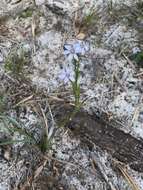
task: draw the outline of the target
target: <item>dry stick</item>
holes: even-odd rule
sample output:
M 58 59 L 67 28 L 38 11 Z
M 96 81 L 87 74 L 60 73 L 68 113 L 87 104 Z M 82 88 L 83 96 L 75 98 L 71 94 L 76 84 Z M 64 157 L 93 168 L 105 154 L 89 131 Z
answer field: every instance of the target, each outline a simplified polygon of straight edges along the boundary
M 137 184 L 136 183 L 128 173 L 126 169 L 121 166 L 121 164 L 117 164 L 117 166 L 120 171 L 127 181 L 131 186 L 133 190 L 140 190 Z
M 55 121 L 53 116 L 52 111 L 48 102 L 47 103 L 49 111 L 53 124 L 53 127 L 55 125 Z
M 73 167 L 77 169 L 82 170 L 88 174 L 90 173 L 88 172 L 90 172 L 94 175 L 95 175 L 95 168 L 93 168 L 94 170 L 92 171 L 89 171 L 84 168 L 82 168 L 82 166 L 66 161 L 59 159 L 56 158 L 50 155 L 42 155 L 42 157 L 44 160 L 43 164 L 41 164 L 41 166 L 37 168 L 35 172 L 34 173 L 34 179 L 38 177 L 43 170 L 44 167 L 49 159 L 57 162 L 62 163 L 62 164 L 71 166 L 73 169 Z M 32 178 L 33 180 L 32 176 L 28 178 L 28 179 L 20 190 L 25 190 L 29 183 L 29 182 L 32 183 Z M 116 190 L 115 188 L 113 189 L 113 188 L 110 190 Z
M 43 158 L 47 158 L 51 160 L 53 160 L 62 164 L 71 166 L 73 169 L 73 167 L 79 170 L 83 170 L 85 173 L 89 174 L 90 173 L 94 175 L 95 175 L 95 169 L 90 171 L 89 171 L 81 166 L 77 164 L 72 163 L 67 161 L 56 158 L 52 156 L 48 155 L 44 156 L 46 155 L 43 155 Z
M 36 28 L 39 27 L 39 18 L 36 12 L 33 12 L 31 24 L 31 28 L 32 38 L 33 48 L 33 52 L 31 53 L 35 54 L 36 50 Z
M 29 96 L 25 98 L 16 104 L 15 106 L 19 106 L 19 105 L 24 103 L 32 99 L 33 97 L 33 95 L 32 95 L 30 96 Z
M 128 45 L 124 46 L 122 50 L 119 52 L 119 56 L 123 55 L 123 51 L 124 53 L 127 48 L 128 50 L 128 46 L 126 46 Z
M 74 19 L 73 24 L 73 28 L 75 28 L 77 19 L 78 19 L 78 13 L 79 7 L 79 3 L 78 0 L 75 4 L 76 10 L 74 13 Z M 75 34 L 78 33 L 75 29 Z
M 42 164 L 38 167 L 34 173 L 34 179 L 36 179 L 40 174 L 46 165 L 47 164 L 48 158 L 46 158 Z
M 116 189 L 112 183 L 109 179 L 106 173 L 104 168 L 105 168 L 104 164 L 102 163 L 101 162 L 99 158 L 95 153 L 93 156 L 93 162 L 96 163 L 96 164 L 98 167 L 104 179 L 109 186 L 110 186 L 111 190 L 116 190 Z
M 131 127 L 134 121 L 136 121 L 138 118 L 140 109 L 142 105 L 142 101 L 143 97 L 142 95 L 139 100 L 138 104 L 135 108 L 135 110 L 133 116 L 133 117 L 129 126 Z
M 56 123 L 53 116 L 51 108 L 47 100 L 47 103 L 49 111 L 51 117 L 52 123 L 52 125 L 48 134 L 48 139 L 50 139 L 54 133 L 54 128 L 55 130 Z
M 127 60 L 127 64 L 128 62 L 134 70 L 135 68 L 135 67 L 131 60 L 123 53 L 123 55 L 122 53 L 123 57 Z
M 89 174 L 89 172 L 94 175 L 95 175 L 95 171 L 96 171 L 94 166 L 92 165 L 93 166 L 93 170 L 89 171 L 81 166 L 67 161 L 56 158 L 50 155 L 43 155 L 42 153 L 42 156 L 43 160 L 44 160 L 42 165 L 35 170 L 34 175 L 34 179 L 38 177 L 42 171 L 44 167 L 49 159 L 63 164 L 66 165 L 68 165 L 77 169 L 82 170 L 88 174 Z M 100 170 L 100 171 L 102 174 L 108 185 L 110 185 L 111 189 L 112 190 L 116 190 L 113 185 L 109 180 L 106 174 L 105 175 L 105 171 L 102 169 L 102 165 L 98 163 L 98 165 L 97 163 L 97 158 L 95 162 L 95 160 L 95 159 L 91 160 L 94 162 L 93 164 L 95 165 L 94 163 L 96 163 L 98 166 Z M 33 179 L 31 175 L 26 182 L 24 184 L 22 188 L 19 189 L 21 190 L 25 190 L 29 183 L 32 183 L 32 179 Z M 38 147 L 33 146 L 36 148 Z
M 137 106 L 135 109 L 133 116 L 133 117 L 130 124 L 129 123 L 129 127 L 132 127 L 134 121 L 136 121 L 139 115 L 139 112 L 140 106 Z
M 139 73 L 133 76 L 138 77 L 142 75 L 143 75 L 143 72 L 141 72 Z
M 48 128 L 48 122 L 45 114 L 40 104 L 38 104 L 40 108 L 42 114 L 45 124 L 46 134 L 48 139 L 48 130 L 49 126 Z
M 126 93 L 128 90 L 122 83 L 121 81 L 115 73 L 114 76 L 115 79 L 119 84 Z
M 48 159 L 49 158 L 44 158 L 44 160 L 42 164 L 36 169 L 34 173 L 34 177 L 30 176 L 30 178 L 29 176 L 26 182 L 24 184 L 20 189 L 21 190 L 25 190 L 27 187 L 28 186 L 31 184 L 32 184 L 32 180 L 34 180 L 40 175 L 47 163 Z

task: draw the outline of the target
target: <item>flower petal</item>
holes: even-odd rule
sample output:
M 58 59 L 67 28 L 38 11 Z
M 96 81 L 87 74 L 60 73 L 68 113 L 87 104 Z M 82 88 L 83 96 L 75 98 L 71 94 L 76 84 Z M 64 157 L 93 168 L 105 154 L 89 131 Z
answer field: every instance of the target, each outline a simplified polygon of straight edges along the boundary
M 64 50 L 69 50 L 69 52 L 72 48 L 72 45 L 69 44 L 65 44 L 64 46 Z
M 75 55 L 74 53 L 73 57 L 77 62 L 79 59 L 79 58 L 76 53 Z
M 64 50 L 64 55 L 66 55 L 70 54 L 70 51 L 68 50 Z
M 69 54 L 67 59 L 69 59 L 67 60 L 71 62 L 73 60 L 74 56 L 74 54 Z
M 84 55 L 86 52 L 84 48 L 82 48 L 81 55 Z
M 89 51 L 89 44 L 87 42 L 83 42 L 83 48 L 85 51 Z
M 81 47 L 80 43 L 77 42 L 73 44 L 73 47 L 76 54 L 81 53 Z
M 64 82 L 65 84 L 69 82 L 69 78 L 67 76 L 64 80 Z
M 141 52 L 141 51 L 139 47 L 134 47 L 132 50 L 133 54 L 135 54 Z
M 65 69 L 66 76 L 69 76 L 71 72 L 70 69 L 66 68 Z
M 60 81 L 61 80 L 64 80 L 65 76 L 64 72 L 63 74 L 62 72 L 59 76 Z

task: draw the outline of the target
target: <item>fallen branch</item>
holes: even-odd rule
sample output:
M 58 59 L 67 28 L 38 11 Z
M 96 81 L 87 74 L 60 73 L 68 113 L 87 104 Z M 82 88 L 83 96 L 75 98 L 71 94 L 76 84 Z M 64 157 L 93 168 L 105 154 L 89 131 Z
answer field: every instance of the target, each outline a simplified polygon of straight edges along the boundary
M 115 124 L 118 126 L 114 120 L 112 123 L 112 119 L 110 122 L 106 121 L 105 122 L 105 117 L 99 117 L 95 114 L 91 115 L 84 111 L 79 111 L 81 112 L 77 113 L 67 125 L 68 128 L 72 131 L 74 135 L 80 138 L 81 142 L 92 147 L 93 147 L 93 143 L 94 144 L 104 150 L 105 150 L 112 155 L 112 157 L 117 159 L 117 160 L 130 165 L 131 168 L 139 172 L 143 172 L 143 144 L 142 140 L 139 140 L 132 136 L 133 135 L 128 134 L 121 130 L 116 127 Z M 74 109 L 70 106 L 63 105 L 63 107 L 58 106 L 60 107 L 56 108 L 61 110 L 56 112 L 59 114 L 56 117 L 60 119 L 70 112 Z

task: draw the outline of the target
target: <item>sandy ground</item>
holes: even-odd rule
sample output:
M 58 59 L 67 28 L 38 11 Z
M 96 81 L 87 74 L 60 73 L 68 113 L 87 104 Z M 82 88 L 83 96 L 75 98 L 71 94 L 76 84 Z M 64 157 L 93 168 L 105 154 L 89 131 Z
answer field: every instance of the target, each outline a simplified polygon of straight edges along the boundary
M 70 82 L 65 85 L 59 78 L 60 72 L 66 67 L 73 69 L 71 63 L 64 58 L 63 51 L 63 44 L 78 41 L 82 32 L 85 36 L 83 40 L 90 44 L 90 51 L 82 58 L 81 65 L 81 73 L 80 82 L 82 91 L 81 96 L 82 100 L 87 99 L 83 108 L 90 113 L 98 111 L 107 113 L 111 118 L 119 121 L 121 125 L 117 126 L 122 130 L 134 136 L 142 141 L 143 135 L 143 116 L 142 95 L 143 89 L 142 74 L 143 70 L 142 67 L 135 64 L 128 59 L 138 47 L 142 51 L 142 29 L 143 25 L 142 14 L 136 2 L 131 0 L 121 1 L 94 1 L 83 0 L 79 3 L 75 0 L 56 0 L 14 1 L 7 1 L 1 0 L 0 5 L 0 41 L 1 84 L 1 86 L 11 86 L 17 84 L 11 82 L 12 78 L 4 70 L 5 59 L 14 47 L 18 51 L 21 47 L 30 54 L 30 65 L 26 67 L 27 75 L 31 84 L 36 87 L 37 91 L 45 92 L 50 96 L 55 96 L 60 95 L 61 98 L 69 101 L 73 100 Z M 0 157 L 0 169 L 1 173 L 0 180 L 0 190 L 17 189 L 25 189 L 30 183 L 30 177 L 42 165 L 43 169 L 31 184 L 34 185 L 28 189 L 54 189 L 84 190 L 109 189 L 133 189 L 124 176 L 112 169 L 112 158 L 108 153 L 96 147 L 91 151 L 86 147 L 82 147 L 79 140 L 74 137 L 65 130 L 61 129 L 56 135 L 51 150 L 46 154 L 52 156 L 45 160 L 38 151 L 24 143 L 16 143 L 10 146 L 11 157 L 8 161 Z M 38 121 L 31 108 L 27 106 L 26 114 L 21 108 L 20 119 L 28 129 L 32 129 L 35 133 Z M 143 190 L 143 175 L 132 170 L 126 165 L 129 175 L 139 188 Z M 80 23 L 92 10 L 95 10 L 95 16 L 90 25 L 79 28 Z M 94 168 L 93 160 L 102 163 L 102 170 L 100 172 Z M 12 138 L 23 138 L 16 133 Z M 11 114 L 15 115 L 16 110 L 8 110 Z M 5 132 L 3 128 L 2 128 L 1 137 Z M 3 148 L 1 148 L 1 154 L 3 154 Z M 53 155 L 56 160 L 52 159 Z M 38 128 L 38 135 L 40 133 Z

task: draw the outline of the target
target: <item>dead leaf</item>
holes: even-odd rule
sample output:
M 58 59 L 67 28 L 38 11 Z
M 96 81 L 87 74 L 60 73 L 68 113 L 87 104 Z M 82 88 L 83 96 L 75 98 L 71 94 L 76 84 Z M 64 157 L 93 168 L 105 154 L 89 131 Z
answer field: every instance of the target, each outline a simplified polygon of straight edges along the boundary
M 86 34 L 82 32 L 81 32 L 75 37 L 79 40 L 84 40 L 86 36 Z
M 36 179 L 40 174 L 44 168 L 47 163 L 48 159 L 46 159 L 42 165 L 37 168 L 34 174 L 34 179 Z

